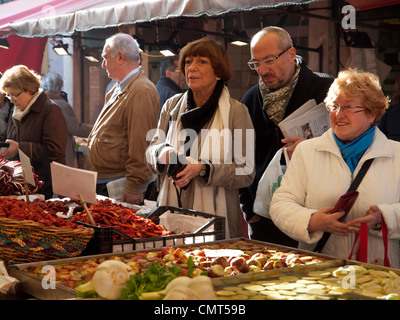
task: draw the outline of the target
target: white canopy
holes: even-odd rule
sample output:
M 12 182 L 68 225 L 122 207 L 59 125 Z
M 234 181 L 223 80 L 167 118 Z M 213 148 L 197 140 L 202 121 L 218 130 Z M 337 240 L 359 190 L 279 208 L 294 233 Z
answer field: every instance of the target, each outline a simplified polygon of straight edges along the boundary
M 121 25 L 155 21 L 181 17 L 217 16 L 237 11 L 246 11 L 291 5 L 312 3 L 321 0 L 119 0 L 112 3 L 108 0 L 15 0 L 1 5 L 0 20 L 0 35 L 14 33 L 26 37 L 40 37 L 64 34 L 70 34 L 76 31 L 86 31 L 97 28 L 113 27 Z

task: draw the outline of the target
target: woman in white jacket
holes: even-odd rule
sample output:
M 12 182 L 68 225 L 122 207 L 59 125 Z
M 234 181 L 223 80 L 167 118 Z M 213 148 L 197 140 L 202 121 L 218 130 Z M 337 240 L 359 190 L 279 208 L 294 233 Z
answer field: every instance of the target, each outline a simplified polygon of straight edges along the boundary
M 384 250 L 381 231 L 379 227 L 382 218 L 388 227 L 390 265 L 399 269 L 400 205 L 400 143 L 387 139 L 376 126 L 387 107 L 388 101 L 381 89 L 378 78 L 370 73 L 349 70 L 340 72 L 329 91 L 325 103 L 330 114 L 331 128 L 320 137 L 304 141 L 297 146 L 281 184 L 273 196 L 270 209 L 270 213 L 274 222 L 280 229 L 291 237 L 300 241 L 299 248 L 313 250 L 325 231 L 332 234 L 323 249 L 322 253 L 347 259 L 351 251 L 356 233 L 360 233 L 360 226 L 362 222 L 366 223 L 369 231 L 368 244 L 368 263 L 383 264 Z M 359 197 L 343 222 L 338 221 L 343 216 L 343 212 L 330 212 L 341 195 L 345 194 L 364 162 L 371 158 L 375 159 L 358 187 Z M 355 261 L 358 243 L 352 257 Z

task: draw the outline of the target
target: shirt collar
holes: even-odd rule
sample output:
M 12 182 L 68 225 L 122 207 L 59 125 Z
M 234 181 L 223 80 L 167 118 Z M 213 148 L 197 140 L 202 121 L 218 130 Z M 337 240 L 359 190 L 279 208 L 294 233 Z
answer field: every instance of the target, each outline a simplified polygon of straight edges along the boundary
M 121 89 L 125 82 L 132 76 L 136 73 L 140 71 L 140 67 L 137 68 L 133 70 L 119 83 L 117 83 L 117 87 L 118 85 L 119 89 Z

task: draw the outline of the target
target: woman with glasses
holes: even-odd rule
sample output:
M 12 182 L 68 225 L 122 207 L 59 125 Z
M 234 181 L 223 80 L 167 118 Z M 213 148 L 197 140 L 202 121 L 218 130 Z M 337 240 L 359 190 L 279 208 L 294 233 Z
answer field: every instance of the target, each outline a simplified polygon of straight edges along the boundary
M 67 137 L 67 128 L 66 123 L 60 108 L 52 101 L 51 101 L 40 87 L 41 79 L 34 71 L 30 70 L 24 65 L 17 65 L 7 70 L 3 75 L 0 81 L 0 90 L 6 93 L 6 95 L 15 106 L 11 118 L 13 120 L 8 122 L 6 134 L 6 142 L 10 144 L 3 156 L 10 160 L 18 160 L 19 154 L 19 149 L 30 158 L 31 163 L 40 180 L 44 182 L 44 184 L 38 193 L 44 194 L 46 198 L 51 198 L 53 195 L 51 183 L 50 166 L 50 162 L 54 161 L 65 164 L 65 152 Z
M 322 253 L 346 259 L 350 254 L 356 233 L 360 232 L 361 223 L 366 223 L 369 231 L 368 242 L 368 263 L 383 264 L 384 252 L 381 225 L 383 219 L 388 229 L 389 245 L 388 249 L 391 266 L 399 268 L 400 210 L 400 143 L 386 138 L 377 126 L 388 105 L 388 100 L 381 89 L 378 77 L 373 74 L 352 69 L 340 72 L 330 88 L 325 101 L 330 117 L 331 128 L 319 137 L 302 142 L 296 148 L 281 184 L 274 194 L 271 202 L 270 213 L 274 222 L 280 229 L 291 237 L 300 241 L 299 247 L 312 251 L 325 232 L 331 234 L 323 248 Z M 343 222 L 339 221 L 343 215 L 343 211 L 331 212 L 338 199 L 346 192 L 362 166 L 369 159 L 373 159 L 372 163 L 358 187 L 359 196 Z M 358 246 L 352 256 L 354 260 Z

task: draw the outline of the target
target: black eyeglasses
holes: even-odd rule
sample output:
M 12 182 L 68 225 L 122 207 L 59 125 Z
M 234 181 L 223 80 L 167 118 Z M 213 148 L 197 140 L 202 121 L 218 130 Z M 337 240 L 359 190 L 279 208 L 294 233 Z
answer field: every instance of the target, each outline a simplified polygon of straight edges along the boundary
M 331 106 L 326 106 L 326 109 L 330 112 L 336 112 L 340 109 L 343 113 L 347 114 L 352 113 L 357 113 L 365 111 L 366 108 L 365 107 L 355 106 L 344 106 L 330 105 Z M 364 109 L 362 110 L 355 111 L 358 109 Z
M 262 65 L 266 67 L 271 66 L 275 64 L 277 59 L 291 48 L 291 46 L 280 53 L 276 56 L 271 58 L 267 58 L 263 60 L 260 61 L 256 60 L 251 60 L 247 63 L 251 70 L 257 70 L 261 68 L 261 64 Z
M 10 100 L 12 99 L 17 100 L 20 95 L 25 91 L 23 90 L 16 95 L 10 95 L 6 94 L 5 96 Z

